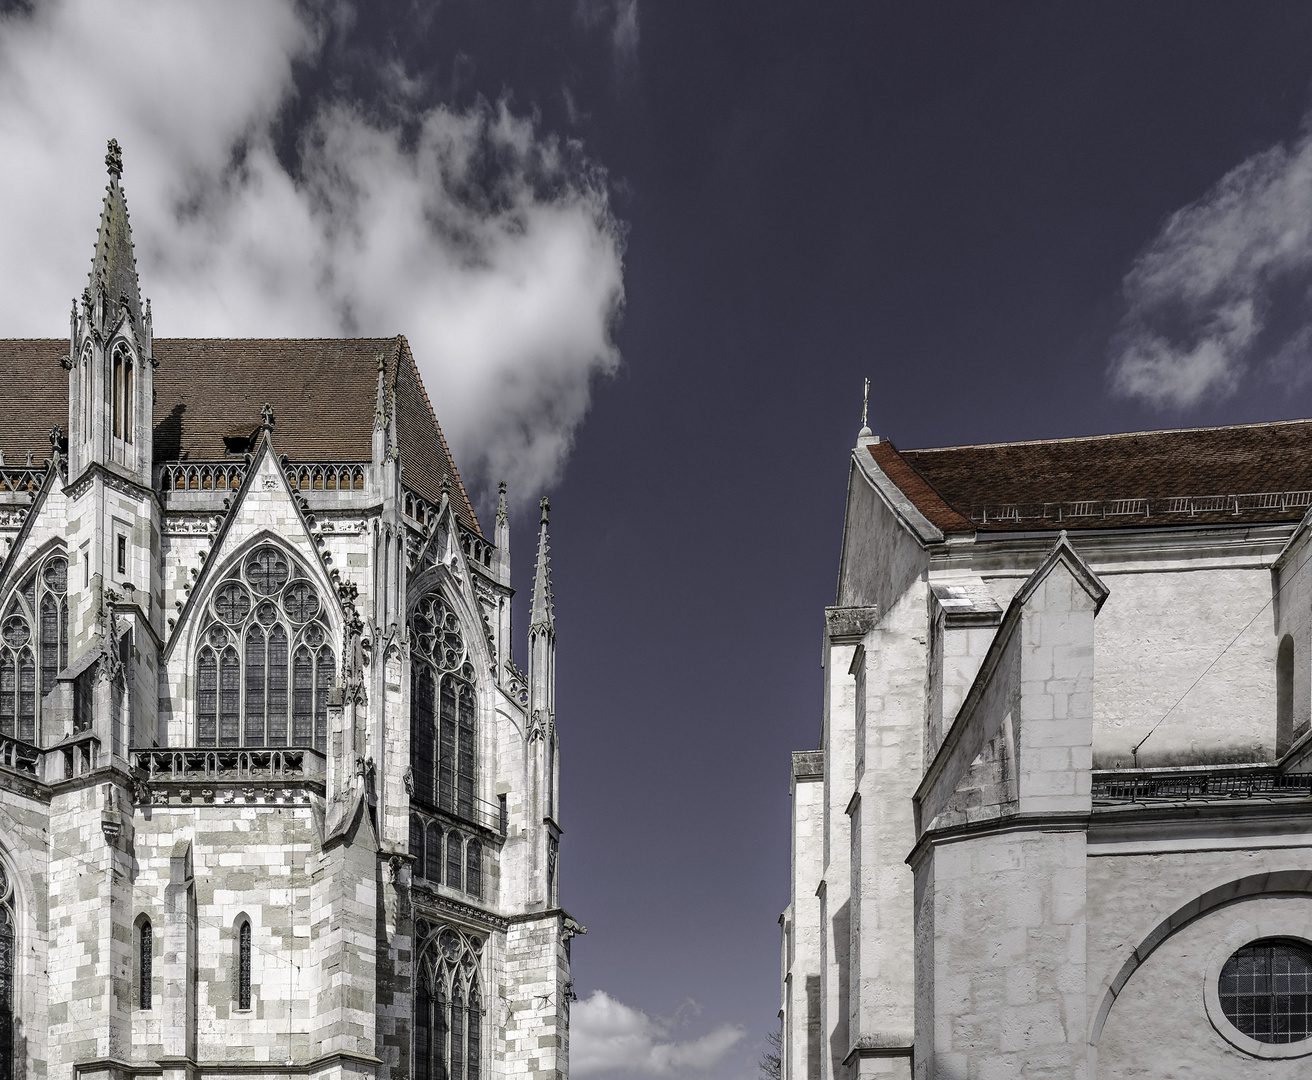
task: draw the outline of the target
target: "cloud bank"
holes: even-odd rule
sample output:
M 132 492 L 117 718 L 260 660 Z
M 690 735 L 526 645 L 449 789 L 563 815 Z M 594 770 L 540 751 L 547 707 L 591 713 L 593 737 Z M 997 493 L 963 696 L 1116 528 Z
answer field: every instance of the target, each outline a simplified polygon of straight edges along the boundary
M 159 336 L 408 336 L 465 477 L 484 489 L 505 477 L 519 500 L 527 501 L 558 478 L 589 403 L 591 381 L 616 369 L 620 358 L 612 333 L 623 303 L 623 230 L 610 210 L 604 173 L 576 145 L 556 139 L 502 104 L 481 103 L 466 111 L 387 102 L 386 122 L 366 103 L 331 98 L 316 104 L 294 138 L 291 165 L 275 152 L 302 76 L 322 64 L 325 32 L 311 9 L 288 0 L 227 0 L 222 4 L 129 0 L 52 0 L 0 18 L 0 138 L 7 152 L 0 193 L 6 211 L 0 279 L 4 335 L 61 336 L 70 299 L 85 286 L 105 177 L 102 160 L 107 137 L 119 138 L 144 295 L 151 296 Z
M 1127 306 L 1111 363 L 1114 389 L 1160 406 L 1191 407 L 1208 398 L 1232 394 L 1259 352 L 1268 358 L 1273 375 L 1307 366 L 1312 329 L 1307 290 L 1312 273 L 1312 123 L 1305 119 L 1303 131 L 1291 145 L 1273 147 L 1240 163 L 1198 201 L 1175 212 L 1136 260 L 1122 283 Z M 1273 310 L 1286 303 L 1295 292 L 1297 329 L 1273 335 Z
M 744 1038 L 745 1031 L 736 1025 L 724 1024 L 698 1039 L 679 1041 L 672 1037 L 673 1022 L 657 1020 L 612 998 L 598 989 L 590 997 L 575 1004 L 571 1011 L 571 1072 L 580 1077 L 607 1073 L 634 1073 L 646 1076 L 664 1077 L 690 1072 L 702 1072 L 715 1066 Z

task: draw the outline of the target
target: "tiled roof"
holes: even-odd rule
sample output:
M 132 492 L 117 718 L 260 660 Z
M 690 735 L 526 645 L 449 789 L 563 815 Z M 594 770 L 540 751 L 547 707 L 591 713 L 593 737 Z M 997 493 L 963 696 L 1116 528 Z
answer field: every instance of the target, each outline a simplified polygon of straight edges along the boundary
M 366 461 L 372 458 L 372 436 L 377 390 L 378 356 L 385 357 L 389 387 L 395 387 L 403 483 L 435 504 L 440 501 L 442 476 L 450 476 L 452 501 L 461 524 L 481 534 L 478 522 L 431 408 L 407 343 L 401 336 L 381 339 L 155 339 L 154 460 L 216 460 L 226 456 L 224 437 L 251 435 L 261 424 L 261 407 L 268 401 L 275 411 L 274 444 L 278 453 L 296 461 Z M 67 350 L 67 340 L 9 340 L 0 340 L 0 448 L 8 465 L 24 464 L 29 449 L 38 464 L 50 455 L 49 432 L 54 425 L 68 426 L 68 374 L 59 361 Z
M 1298 420 L 1251 425 L 1144 432 L 1081 438 L 899 451 L 885 440 L 868 446 L 873 459 L 929 520 L 945 532 L 1044 530 L 1299 520 L 1312 503 L 1312 420 Z

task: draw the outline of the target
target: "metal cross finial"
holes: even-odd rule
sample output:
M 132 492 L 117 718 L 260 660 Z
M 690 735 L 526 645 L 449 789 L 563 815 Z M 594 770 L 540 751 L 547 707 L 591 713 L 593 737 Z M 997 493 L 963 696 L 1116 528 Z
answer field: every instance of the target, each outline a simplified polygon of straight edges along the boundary
M 864 381 L 864 390 L 862 414 L 861 420 L 863 428 L 868 427 L 868 402 L 870 381 L 867 377 Z
M 540 501 L 541 515 L 540 523 L 544 526 L 548 524 L 548 518 L 550 507 L 549 498 L 544 495 Z
M 272 428 L 274 425 L 274 411 L 272 405 L 267 401 L 261 410 L 262 423 L 265 428 Z
M 108 148 L 105 162 L 111 177 L 116 179 L 122 176 L 122 156 L 121 149 L 116 139 L 111 138 L 108 143 Z

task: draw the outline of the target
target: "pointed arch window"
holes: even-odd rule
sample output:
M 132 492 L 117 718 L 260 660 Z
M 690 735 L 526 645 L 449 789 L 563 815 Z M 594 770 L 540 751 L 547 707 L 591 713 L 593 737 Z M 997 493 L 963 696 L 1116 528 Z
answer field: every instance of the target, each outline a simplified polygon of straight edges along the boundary
M 306 746 L 326 751 L 327 706 L 336 675 L 336 656 L 329 642 L 330 631 L 325 604 L 303 565 L 273 543 L 258 546 L 221 580 L 204 611 L 196 664 L 197 745 L 205 746 Z
M 0 864 L 0 1080 L 10 1080 L 14 1075 L 14 992 L 16 957 L 16 921 L 14 916 L 13 891 L 8 872 L 4 866 Z
M 0 734 L 31 743 L 36 743 L 41 699 L 54 688 L 58 673 L 67 666 L 68 646 L 67 559 L 61 551 L 46 556 L 26 577 L 8 600 L 0 624 Z
M 152 1010 L 153 954 L 153 930 L 149 919 L 142 919 L 139 928 L 138 956 L 139 1006 L 140 1010 Z
M 416 1080 L 479 1080 L 481 1075 L 483 1014 L 480 975 L 482 938 L 450 927 L 443 927 L 435 933 L 429 932 L 419 967 L 415 993 L 413 1074 Z
M 415 801 L 469 819 L 474 813 L 477 762 L 474 677 L 458 618 L 439 593 L 429 593 L 419 601 L 412 616 L 411 763 Z
M 134 361 L 132 352 L 125 343 L 120 342 L 114 349 L 112 356 L 112 429 L 114 437 L 130 444 L 133 440 L 134 404 Z
M 246 1010 L 251 1009 L 252 991 L 251 925 L 248 919 L 243 918 L 238 926 L 237 971 L 237 1009 Z
M 81 359 L 82 419 L 81 427 L 82 431 L 82 438 L 84 442 L 91 438 L 92 409 L 93 393 L 93 376 L 91 364 L 91 349 L 89 343 L 83 351 Z

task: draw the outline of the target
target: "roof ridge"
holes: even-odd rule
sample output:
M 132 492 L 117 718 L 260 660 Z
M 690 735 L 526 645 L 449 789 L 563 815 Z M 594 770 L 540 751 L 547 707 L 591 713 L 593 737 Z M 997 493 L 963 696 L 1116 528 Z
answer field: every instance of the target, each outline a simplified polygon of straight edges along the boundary
M 445 456 L 445 462 L 451 469 L 455 483 L 478 533 L 482 536 L 482 529 L 458 468 L 436 415 L 417 364 L 404 334 L 398 334 L 396 338 L 398 353 L 397 375 L 399 380 L 401 355 L 408 360 L 423 401 L 427 409 Z
M 981 449 L 1104 441 L 1161 435 L 1182 434 L 1198 432 L 1220 432 L 1291 426 L 1312 423 L 1312 418 L 1296 418 L 1291 420 L 1257 422 L 1248 424 L 1202 426 L 1110 433 L 1097 435 L 1011 441 L 918 448 L 897 452 L 902 455 L 910 453 L 919 454 L 937 453 L 970 449 Z

